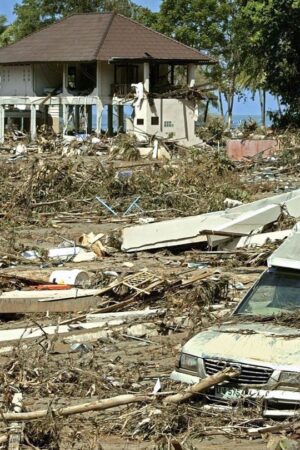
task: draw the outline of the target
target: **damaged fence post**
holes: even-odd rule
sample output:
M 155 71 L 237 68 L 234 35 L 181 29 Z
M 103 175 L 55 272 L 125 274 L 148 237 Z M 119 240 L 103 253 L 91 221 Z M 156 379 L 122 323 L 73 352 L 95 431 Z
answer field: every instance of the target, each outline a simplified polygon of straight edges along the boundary
M 100 198 L 101 197 L 95 196 L 96 200 L 110 212 L 115 216 L 119 215 L 105 202 L 105 201 Z

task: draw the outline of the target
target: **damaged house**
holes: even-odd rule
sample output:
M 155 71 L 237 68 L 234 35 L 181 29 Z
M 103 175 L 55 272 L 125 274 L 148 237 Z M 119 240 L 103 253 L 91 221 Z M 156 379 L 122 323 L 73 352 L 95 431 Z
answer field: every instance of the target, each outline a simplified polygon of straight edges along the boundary
M 107 131 L 110 136 L 113 132 L 113 114 L 116 109 L 119 131 L 133 132 L 141 142 L 149 135 L 154 135 L 164 138 L 173 138 L 186 145 L 195 145 L 198 141 L 195 132 L 195 122 L 198 118 L 198 105 L 203 96 L 195 87 L 195 72 L 197 65 L 205 65 L 214 63 L 208 56 L 148 28 L 130 19 L 115 13 L 93 14 L 76 14 L 42 29 L 0 50 L 0 139 L 3 143 L 6 124 L 14 120 L 19 121 L 21 129 L 25 126 L 30 130 L 31 138 L 35 140 L 37 124 L 45 123 L 52 126 L 55 132 L 65 133 L 71 130 L 75 132 L 89 133 L 94 129 L 99 134 L 103 128 L 103 110 L 107 111 Z M 132 105 L 132 118 L 124 118 L 124 105 Z M 93 113 L 96 119 L 93 127 Z

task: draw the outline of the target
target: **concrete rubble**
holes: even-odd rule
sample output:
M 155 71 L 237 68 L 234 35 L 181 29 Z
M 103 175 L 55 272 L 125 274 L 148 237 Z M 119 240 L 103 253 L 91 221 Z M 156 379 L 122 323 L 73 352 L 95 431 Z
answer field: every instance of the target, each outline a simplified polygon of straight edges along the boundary
M 296 190 L 288 193 L 275 196 L 244 205 L 213 213 L 172 220 L 139 226 L 128 227 L 123 230 L 123 237 L 122 250 L 127 252 L 140 251 L 158 248 L 186 245 L 206 242 L 207 238 L 203 236 L 206 230 L 211 230 L 210 237 L 208 240 L 210 247 L 216 247 L 220 241 L 227 241 L 230 237 L 224 238 L 219 232 L 225 232 L 240 233 L 246 236 L 253 234 L 261 229 L 266 225 L 276 221 L 283 210 L 290 216 L 296 218 L 300 217 L 300 190 Z

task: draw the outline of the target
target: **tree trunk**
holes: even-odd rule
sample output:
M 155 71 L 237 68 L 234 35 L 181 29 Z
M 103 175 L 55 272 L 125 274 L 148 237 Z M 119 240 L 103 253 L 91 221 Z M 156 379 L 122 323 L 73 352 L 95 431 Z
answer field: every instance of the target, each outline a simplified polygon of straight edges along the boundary
M 227 100 L 228 107 L 227 116 L 228 114 L 227 121 L 227 128 L 230 129 L 231 129 L 232 125 L 233 107 L 234 101 L 234 94 L 230 94 L 226 96 Z
M 222 94 L 220 90 L 219 91 L 218 93 L 219 97 L 219 102 L 220 112 L 223 119 L 224 119 L 224 112 L 223 103 Z
M 259 89 L 259 94 L 261 113 L 261 119 L 262 125 L 265 129 L 266 123 L 266 91 L 263 89 Z
M 205 107 L 204 116 L 204 123 L 208 122 L 207 121 L 208 112 L 209 106 L 209 99 L 206 103 Z
M 280 116 L 282 115 L 281 104 L 278 96 L 276 96 L 277 103 Z

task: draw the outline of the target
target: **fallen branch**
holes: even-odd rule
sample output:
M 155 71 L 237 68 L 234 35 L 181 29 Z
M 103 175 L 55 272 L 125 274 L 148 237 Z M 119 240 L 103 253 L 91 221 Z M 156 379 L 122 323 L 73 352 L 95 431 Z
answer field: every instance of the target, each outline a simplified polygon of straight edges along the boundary
M 152 395 L 127 394 L 92 402 L 76 405 L 58 409 L 52 409 L 50 413 L 54 416 L 66 416 L 93 411 L 105 410 L 123 405 L 134 403 L 151 402 L 156 397 Z M 211 387 L 236 376 L 240 373 L 232 368 L 227 368 L 222 371 L 217 373 L 202 380 L 198 383 L 175 395 L 169 395 L 164 399 L 163 404 L 178 403 L 189 399 L 194 395 L 205 391 Z M 40 419 L 46 417 L 49 413 L 49 409 L 29 412 L 17 413 L 4 413 L 0 420 L 5 421 L 27 421 Z
M 220 372 L 210 376 L 191 386 L 190 386 L 182 392 L 169 396 L 164 399 L 163 403 L 167 404 L 172 403 L 179 403 L 189 399 L 194 395 L 198 394 L 205 391 L 211 387 L 231 378 L 233 378 L 239 375 L 238 371 L 229 367 Z
M 81 404 L 67 407 L 59 409 L 51 409 L 51 414 L 55 416 L 67 416 L 75 414 L 83 413 L 91 411 L 96 411 L 108 409 L 127 404 L 145 402 L 150 401 L 154 398 L 149 396 L 143 395 L 139 395 L 130 394 L 126 395 L 121 395 L 116 397 L 105 399 L 98 401 Z M 44 409 L 46 410 L 41 410 L 29 412 L 15 413 L 4 413 L 2 420 L 11 421 L 27 421 L 41 419 L 45 417 L 49 414 L 49 409 Z

